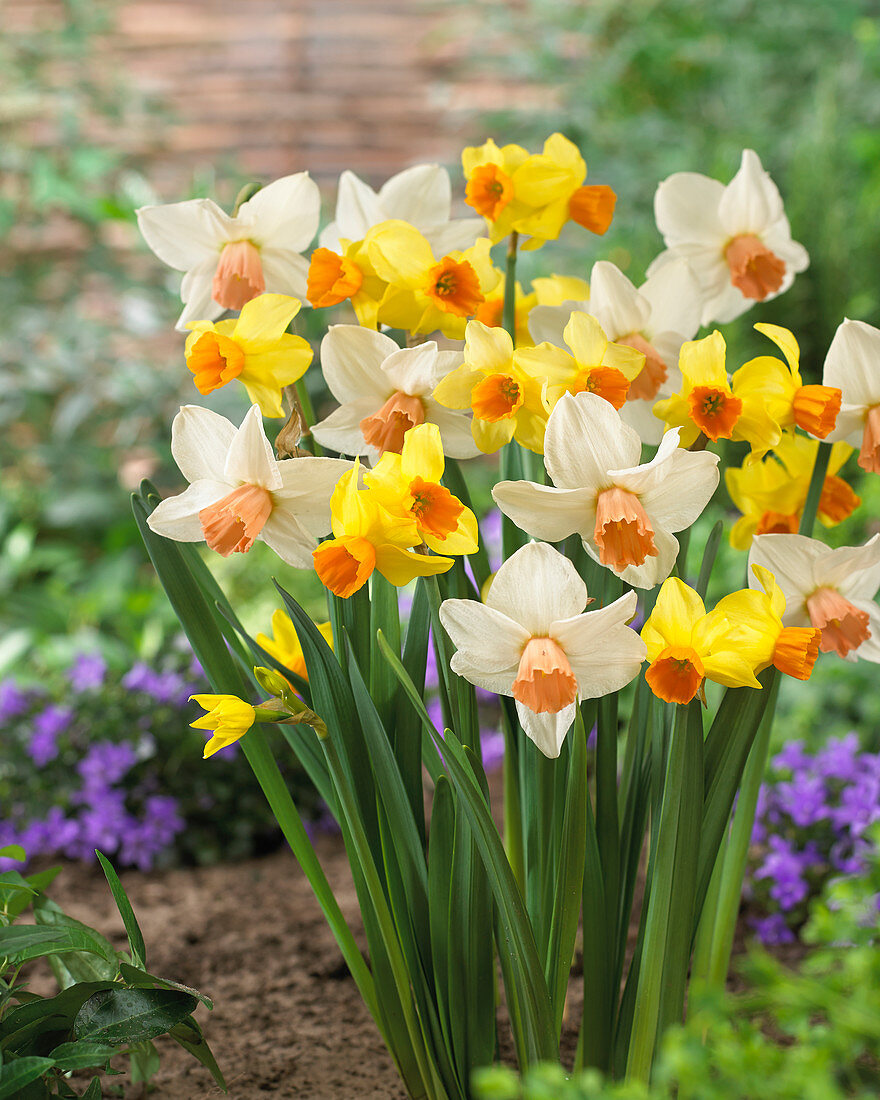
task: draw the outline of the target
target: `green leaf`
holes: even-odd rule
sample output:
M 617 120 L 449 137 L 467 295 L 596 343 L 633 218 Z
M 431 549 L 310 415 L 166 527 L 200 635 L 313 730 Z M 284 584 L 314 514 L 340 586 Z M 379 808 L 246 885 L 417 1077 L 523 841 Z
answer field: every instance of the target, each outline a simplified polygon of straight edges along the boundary
M 82 1040 L 63 1043 L 50 1052 L 50 1056 L 56 1064 L 56 1068 L 65 1072 L 102 1066 L 117 1052 L 115 1047 L 108 1044 Z
M 52 1031 L 65 1033 L 70 1031 L 75 1017 L 83 1004 L 96 992 L 116 988 L 118 983 L 107 981 L 79 983 L 63 990 L 53 998 L 39 997 L 6 1012 L 0 1021 L 0 1046 L 6 1051 L 20 1051 L 37 1036 Z
M 188 1016 L 168 1032 L 169 1037 L 194 1057 L 209 1070 L 218 1086 L 225 1092 L 227 1091 L 226 1083 L 200 1027 L 198 1023 L 192 1016 Z
M 94 1077 L 86 1090 L 82 1095 L 81 1100 L 102 1100 L 102 1091 L 100 1077 Z
M 27 858 L 26 852 L 22 846 L 14 844 L 10 844 L 0 848 L 0 858 L 7 858 L 15 860 L 19 862 L 25 862 Z
M 55 1064 L 51 1058 L 39 1057 L 24 1057 L 5 1062 L 0 1067 L 0 1100 L 13 1100 L 20 1095 L 20 1091 L 28 1084 L 36 1080 L 52 1068 Z
M 97 934 L 84 928 L 70 927 L 13 926 L 0 929 L 0 954 L 13 959 L 16 965 L 32 959 L 53 954 L 65 954 L 71 952 L 88 952 L 106 959 L 106 945 Z
M 74 1036 L 78 1039 L 89 1039 L 118 1046 L 145 1041 L 166 1033 L 192 1013 L 199 1000 L 190 994 L 174 990 L 133 988 L 114 988 L 93 994 L 78 1012 L 73 1025 Z
M 195 997 L 211 1011 L 214 1006 L 212 1000 L 195 989 L 172 980 L 155 976 L 141 969 L 122 962 L 119 967 L 121 975 L 129 985 L 150 988 L 157 986 L 163 988 L 173 989 L 190 994 Z
M 146 949 L 144 939 L 130 902 L 118 876 L 110 861 L 100 852 L 96 850 L 96 855 L 104 872 L 125 927 L 132 959 L 135 966 L 144 969 L 146 965 Z
M 116 977 L 118 966 L 117 953 L 110 942 L 98 932 L 64 913 L 57 904 L 45 896 L 41 896 L 34 903 L 34 915 L 37 925 L 49 927 L 64 927 L 77 930 L 93 938 L 101 948 L 100 957 L 93 952 L 65 952 L 62 960 L 55 952 L 49 960 L 60 986 L 65 988 L 77 982 L 111 980 Z

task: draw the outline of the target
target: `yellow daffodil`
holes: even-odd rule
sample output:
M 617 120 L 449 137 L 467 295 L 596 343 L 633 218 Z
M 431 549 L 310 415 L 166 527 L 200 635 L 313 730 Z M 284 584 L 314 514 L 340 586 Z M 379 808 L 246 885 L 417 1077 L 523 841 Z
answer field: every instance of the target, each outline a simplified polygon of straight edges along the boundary
M 478 547 L 477 517 L 440 483 L 445 466 L 440 430 L 435 424 L 424 423 L 410 429 L 404 437 L 401 454 L 387 451 L 375 468 L 364 475 L 364 479 L 378 501 L 393 514 L 402 513 L 412 515 L 424 543 L 436 552 L 457 555 L 475 553 Z
M 714 442 L 719 438 L 732 438 L 734 430 L 743 415 L 743 402 L 731 391 L 726 368 L 726 343 L 717 330 L 703 339 L 685 342 L 681 347 L 679 366 L 683 381 L 682 390 L 655 405 L 654 411 L 668 426 L 681 428 L 681 445 L 688 448 L 696 441 L 701 432 Z
M 257 634 L 255 640 L 261 647 L 289 671 L 307 680 L 308 674 L 301 644 L 294 625 L 288 614 L 279 608 L 273 612 L 271 621 L 272 637 L 262 633 Z M 332 649 L 333 643 L 332 628 L 329 622 L 314 624 Z
M 248 731 L 255 721 L 256 713 L 254 707 L 235 696 L 219 694 L 200 694 L 189 697 L 208 713 L 190 724 L 194 728 L 213 731 L 213 736 L 205 745 L 203 757 L 206 759 L 218 751 L 237 741 Z
M 314 308 L 324 308 L 337 305 L 346 300 L 350 300 L 359 324 L 372 329 L 377 329 L 379 305 L 388 287 L 388 283 L 378 275 L 371 263 L 362 240 L 356 241 L 343 240 L 339 242 L 340 252 L 324 247 L 317 248 L 312 254 L 308 272 L 307 295 L 309 301 Z
M 646 681 L 656 696 L 668 702 L 687 703 L 697 695 L 706 679 L 731 687 L 749 686 L 755 688 L 761 687 L 754 674 L 756 662 L 749 653 L 738 650 L 731 634 L 731 623 L 722 615 L 708 616 L 699 594 L 677 578 L 671 576 L 662 584 L 654 610 L 641 631 L 641 636 L 646 645 L 650 666 L 646 672 Z
M 484 302 L 486 294 L 495 288 L 501 275 L 492 265 L 489 238 L 480 238 L 466 251 L 454 251 L 438 259 L 426 238 L 408 222 L 390 220 L 373 227 L 364 238 L 363 249 L 377 275 L 388 284 L 378 308 L 378 321 L 413 333 L 426 334 L 439 330 L 450 339 L 461 339 L 466 323 Z
M 547 396 L 552 408 L 563 393 L 577 394 L 583 392 L 593 393 L 609 402 L 616 409 L 620 409 L 626 400 L 631 383 L 640 373 L 645 363 L 644 353 L 632 347 L 610 341 L 597 320 L 589 314 L 578 311 L 572 313 L 563 333 L 563 338 L 571 353 L 550 343 L 542 343 L 532 349 L 524 349 L 519 354 L 521 363 L 537 376 L 544 375 L 548 380 Z
M 765 420 L 759 445 L 753 444 L 753 455 L 777 444 L 784 429 L 795 425 L 823 440 L 834 428 L 841 405 L 841 392 L 840 388 L 821 385 L 803 385 L 799 369 L 799 345 L 791 332 L 780 326 L 756 323 L 755 328 L 774 342 L 785 355 L 787 365 L 777 357 L 761 356 L 749 361 L 734 373 L 731 383 L 734 395 L 742 400 L 744 408 L 754 404 L 756 414 Z
M 330 502 L 333 539 L 323 542 L 313 553 L 314 566 L 323 585 L 340 597 L 347 598 L 364 585 L 374 570 L 378 570 L 390 583 L 399 586 L 407 584 L 417 576 L 435 575 L 451 568 L 454 563 L 452 558 L 427 555 L 411 551 L 423 542 L 414 514 L 401 512 L 393 513 L 383 506 L 371 490 L 358 490 L 360 470 L 357 460 L 354 469 L 339 480 Z
M 741 468 L 730 468 L 725 473 L 726 487 L 735 505 L 743 514 L 730 531 L 730 543 L 735 549 L 747 550 L 754 536 L 769 533 L 796 533 L 807 495 L 819 442 L 791 432 L 785 432 L 772 451 L 757 462 L 745 462 Z M 828 469 L 818 507 L 818 518 L 824 526 L 833 527 L 849 516 L 862 501 L 845 480 L 835 475 L 853 451 L 848 444 L 842 442 L 832 445 Z
M 478 321 L 470 321 L 465 332 L 464 364 L 446 376 L 434 390 L 434 399 L 450 409 L 473 409 L 472 430 L 476 445 L 485 453 L 493 453 L 514 438 L 525 447 L 538 453 L 542 453 L 544 433 L 550 409 L 545 399 L 546 374 L 540 362 L 536 368 L 527 364 L 523 358 L 538 349 L 514 349 L 512 339 L 503 328 L 490 328 Z
M 195 386 L 205 396 L 236 378 L 244 385 L 251 403 L 258 405 L 265 416 L 282 418 L 285 414 L 281 400 L 282 389 L 302 377 L 312 360 L 312 349 L 305 339 L 284 331 L 301 307 L 297 299 L 279 294 L 262 294 L 245 303 L 238 319 L 217 322 L 197 321 L 186 325 L 192 330 L 185 344 L 186 363 L 193 375 Z
M 532 291 L 536 296 L 538 305 L 557 307 L 569 303 L 577 303 L 578 307 L 585 309 L 590 297 L 590 284 L 585 280 L 579 277 L 554 274 L 546 277 L 537 277 L 532 280 Z
M 801 680 L 809 679 L 819 652 L 821 633 L 820 629 L 803 627 L 783 627 L 783 617 L 786 607 L 785 596 L 769 569 L 755 564 L 752 571 L 761 588 L 749 588 L 735 592 L 721 599 L 709 616 L 725 619 L 730 626 L 729 638 L 740 652 L 749 654 L 755 662 L 755 671 L 759 672 L 772 665 L 785 674 Z
M 612 220 L 616 196 L 608 186 L 582 186 L 588 169 L 577 147 L 560 133 L 554 133 L 545 142 L 541 154 L 531 154 L 520 146 L 512 144 L 499 148 L 491 138 L 481 146 L 463 149 L 462 162 L 467 182 L 465 202 L 487 219 L 491 240 L 495 243 L 514 231 L 530 237 L 522 246 L 527 249 L 540 247 L 547 240 L 556 239 L 566 221 L 573 220 L 595 233 L 603 235 Z

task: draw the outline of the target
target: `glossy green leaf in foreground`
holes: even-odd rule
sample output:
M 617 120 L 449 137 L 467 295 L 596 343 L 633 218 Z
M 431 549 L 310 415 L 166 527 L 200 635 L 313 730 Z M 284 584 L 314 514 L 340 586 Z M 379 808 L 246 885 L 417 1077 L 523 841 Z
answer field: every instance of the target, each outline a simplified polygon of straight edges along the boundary
M 197 998 L 190 994 L 175 990 L 120 987 L 99 992 L 90 997 L 78 1012 L 73 1025 L 74 1036 L 78 1039 L 89 1039 L 117 1046 L 148 1040 L 166 1033 L 189 1016 L 198 1004 Z

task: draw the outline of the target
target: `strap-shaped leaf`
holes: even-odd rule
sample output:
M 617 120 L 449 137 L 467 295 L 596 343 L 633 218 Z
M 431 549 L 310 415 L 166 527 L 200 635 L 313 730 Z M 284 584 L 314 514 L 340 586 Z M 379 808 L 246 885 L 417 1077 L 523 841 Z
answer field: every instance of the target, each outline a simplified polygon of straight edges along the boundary
M 124 925 L 133 962 L 135 967 L 146 968 L 146 948 L 144 938 L 127 895 L 115 870 L 109 860 L 100 852 L 96 850 L 96 855 L 103 870 Z
M 207 1068 L 222 1091 L 227 1092 L 226 1082 L 220 1069 L 197 1021 L 192 1016 L 188 1016 L 168 1032 L 169 1036 Z

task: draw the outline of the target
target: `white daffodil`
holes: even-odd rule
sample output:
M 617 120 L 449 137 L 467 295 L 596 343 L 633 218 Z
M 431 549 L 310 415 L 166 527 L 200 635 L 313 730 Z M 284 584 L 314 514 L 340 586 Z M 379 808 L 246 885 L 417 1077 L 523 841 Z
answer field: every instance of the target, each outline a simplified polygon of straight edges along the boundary
M 273 181 L 240 206 L 235 216 L 230 216 L 210 199 L 196 199 L 165 205 L 144 206 L 137 211 L 139 228 L 148 246 L 165 264 L 184 273 L 180 295 L 185 307 L 175 327 L 183 331 L 191 321 L 213 321 L 226 310 L 240 310 L 249 300 L 266 291 L 291 295 L 301 300 L 306 298 L 308 263 L 300 254 L 308 248 L 317 231 L 320 214 L 320 195 L 317 185 L 305 171 Z
M 546 543 L 529 543 L 511 556 L 495 574 L 484 604 L 473 600 L 451 599 L 441 603 L 440 621 L 457 649 L 451 660 L 451 669 L 475 685 L 495 693 L 514 697 L 522 729 L 546 757 L 556 758 L 574 718 L 577 702 L 619 690 L 636 676 L 648 651 L 636 632 L 626 625 L 636 614 L 637 598 L 631 591 L 603 609 L 582 613 L 589 602 L 586 587 L 570 561 Z
M 821 630 L 820 651 L 834 652 L 851 662 L 861 658 L 880 664 L 880 611 L 874 599 L 880 585 L 880 535 L 876 535 L 862 546 L 831 548 L 820 541 L 795 534 L 765 534 L 754 537 L 749 557 L 749 582 L 752 589 L 759 586 L 750 567 L 756 564 L 770 570 L 785 597 L 784 626 L 811 626 Z
M 276 461 L 264 431 L 259 407 L 253 404 L 239 428 L 219 414 L 198 406 L 182 406 L 172 425 L 172 453 L 180 469 L 191 485 L 181 494 L 162 501 L 147 520 L 152 531 L 176 541 L 202 541 L 226 558 L 233 552 L 247 552 L 259 537 L 287 563 L 297 568 L 312 568 L 312 554 L 318 539 L 331 532 L 330 499 L 338 479 L 351 469 L 351 462 L 335 459 L 306 457 Z
M 842 402 L 835 429 L 826 436 L 827 441 L 845 441 L 860 449 L 858 463 L 865 471 L 880 473 L 880 330 L 864 322 L 845 319 L 836 331 L 825 360 L 822 384 L 839 388 L 842 392 Z
M 793 240 L 778 189 L 763 168 L 755 151 L 743 150 L 740 168 L 728 186 L 701 174 L 688 172 L 676 173 L 661 182 L 655 196 L 655 220 L 668 248 L 649 267 L 649 277 L 673 259 L 684 258 L 690 263 L 705 293 L 701 323 L 728 322 L 746 311 L 754 301 L 770 300 L 789 288 L 796 274 L 807 269 L 809 258 L 803 246 Z
M 679 429 L 667 431 L 653 460 L 640 466 L 641 442 L 636 432 L 624 423 L 610 404 L 594 394 L 563 395 L 550 415 L 545 436 L 545 465 L 554 485 L 547 486 L 525 481 L 500 482 L 492 493 L 501 510 L 529 535 L 556 543 L 576 532 L 590 556 L 636 587 L 651 588 L 669 576 L 680 546 L 673 533 L 689 527 L 703 511 L 719 482 L 718 457 L 708 451 L 692 452 L 679 448 Z
M 313 427 L 312 432 L 318 443 L 341 454 L 368 456 L 373 465 L 386 450 L 400 453 L 405 432 L 413 426 L 426 422 L 436 424 L 440 431 L 444 454 L 457 459 L 473 458 L 479 451 L 474 441 L 469 417 L 439 404 L 431 395 L 438 383 L 463 362 L 461 352 L 439 351 L 436 342 L 430 341 L 411 348 L 400 348 L 390 337 L 373 330 L 354 325 L 337 325 L 330 328 L 321 345 L 321 366 L 328 388 L 341 405 L 336 411 Z
M 433 252 L 439 256 L 470 248 L 477 238 L 485 235 L 485 224 L 482 218 L 451 219 L 451 185 L 447 169 L 435 164 L 415 165 L 393 176 L 376 192 L 349 169 L 340 175 L 335 218 L 320 235 L 320 245 L 339 253 L 341 241 L 362 241 L 369 229 L 383 222 L 394 219 L 408 222 L 420 231 L 431 244 Z

